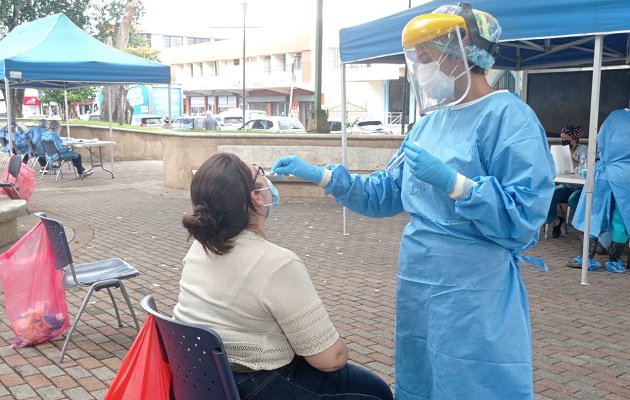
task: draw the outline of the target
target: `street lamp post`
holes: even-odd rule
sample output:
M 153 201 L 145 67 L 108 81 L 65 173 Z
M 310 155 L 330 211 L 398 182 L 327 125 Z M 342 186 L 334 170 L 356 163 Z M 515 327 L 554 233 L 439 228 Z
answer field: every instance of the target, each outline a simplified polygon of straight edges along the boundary
M 246 107 L 245 103 L 246 99 L 246 74 L 245 67 L 246 61 L 245 63 L 246 57 L 246 14 L 248 2 L 242 2 L 243 18 L 243 63 L 242 68 L 243 72 L 243 76 L 242 80 L 243 80 L 242 96 L 243 118 L 243 126 L 247 122 L 246 119 L 246 110 L 245 112 Z

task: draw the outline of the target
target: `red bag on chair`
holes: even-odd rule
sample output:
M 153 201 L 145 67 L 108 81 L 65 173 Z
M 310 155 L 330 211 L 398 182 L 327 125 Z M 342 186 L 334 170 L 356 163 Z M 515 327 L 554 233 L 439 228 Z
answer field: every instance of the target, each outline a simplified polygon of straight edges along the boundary
M 22 163 L 19 174 L 16 181 L 15 186 L 22 198 L 28 202 L 36 186 L 35 171 L 26 164 Z M 20 199 L 11 187 L 3 187 L 4 191 L 9 198 L 14 199 Z M 0 180 L 11 183 L 13 178 L 9 179 L 9 169 L 7 165 L 4 170 Z M 12 155 L 11 157 L 16 157 L 16 155 Z
M 65 294 L 65 290 L 62 285 L 63 271 L 54 269 L 53 255 L 43 223 L 41 221 L 8 250 L 0 256 L 0 276 L 5 299 L 5 309 L 15 335 L 14 342 L 10 347 L 15 348 L 30 346 L 53 339 L 63 334 L 69 328 L 69 317 Z
M 167 363 L 163 357 L 156 324 L 153 316 L 149 315 L 140 330 L 130 349 L 123 360 L 116 376 L 103 400 L 169 400 L 170 396 L 171 374 Z

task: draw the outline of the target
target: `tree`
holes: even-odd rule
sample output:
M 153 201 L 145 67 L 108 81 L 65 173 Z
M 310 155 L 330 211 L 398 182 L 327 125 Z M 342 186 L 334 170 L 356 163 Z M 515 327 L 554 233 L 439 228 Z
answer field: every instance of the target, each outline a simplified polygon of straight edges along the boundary
M 128 0 L 124 3 L 118 0 L 115 0 L 102 6 L 96 25 L 98 32 L 97 37 L 106 42 L 113 42 L 116 49 L 123 50 L 127 50 L 131 41 L 136 44 L 147 44 L 141 41 L 133 29 L 133 23 L 138 21 L 144 12 L 144 10 L 140 0 Z M 102 120 L 109 120 L 110 102 L 111 108 L 112 122 L 116 122 L 120 124 L 130 123 L 133 113 L 133 109 L 126 99 L 128 86 L 111 86 L 111 94 L 109 90 L 102 90 L 101 115 Z M 145 50 L 141 53 L 155 57 L 158 55 L 154 52 L 148 52 Z
M 93 86 L 84 88 L 68 90 L 67 95 L 68 104 L 77 103 L 84 103 L 95 98 L 97 91 Z M 65 117 L 66 113 L 65 108 L 64 90 L 44 90 L 40 101 L 43 103 L 47 103 L 54 102 L 58 104 L 61 116 Z M 69 116 L 71 119 L 72 115 Z
M 62 12 L 79 27 L 83 28 L 89 25 L 89 18 L 86 13 L 91 4 L 91 0 L 62 0 L 48 1 L 26 0 L 0 0 L 0 39 L 4 37 L 18 25 L 51 15 Z M 24 94 L 24 89 L 12 89 L 9 96 L 11 107 L 11 113 L 13 116 L 22 117 L 22 109 Z M 4 98 L 8 98 L 7 97 L 3 86 L 2 91 Z

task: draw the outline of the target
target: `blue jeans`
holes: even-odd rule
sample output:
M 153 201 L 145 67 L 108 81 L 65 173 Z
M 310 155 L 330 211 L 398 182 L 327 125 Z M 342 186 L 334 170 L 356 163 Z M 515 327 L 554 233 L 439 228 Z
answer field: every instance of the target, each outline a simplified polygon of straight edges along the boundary
M 310 400 L 314 399 L 323 400 L 394 400 L 391 390 L 385 381 L 367 369 L 349 363 L 342 369 L 332 372 L 323 372 L 312 367 L 302 357 L 296 356 L 291 363 L 275 370 L 267 371 L 245 372 L 241 373 L 237 372 L 233 373 L 237 385 L 241 400 L 279 400 L 283 399 L 300 400 Z

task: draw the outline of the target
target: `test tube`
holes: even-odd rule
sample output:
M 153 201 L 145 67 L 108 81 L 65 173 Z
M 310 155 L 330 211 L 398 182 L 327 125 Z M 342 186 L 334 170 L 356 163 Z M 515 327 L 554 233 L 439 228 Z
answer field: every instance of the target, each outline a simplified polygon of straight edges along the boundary
M 384 171 L 387 173 L 388 173 L 392 170 L 398 166 L 404 161 L 405 153 L 406 152 L 402 152 L 399 156 L 394 159 L 385 169 Z

